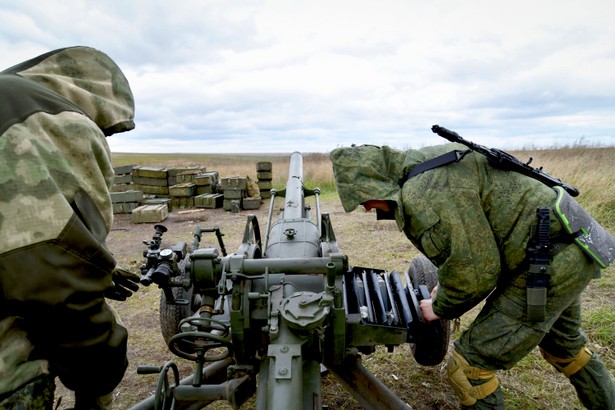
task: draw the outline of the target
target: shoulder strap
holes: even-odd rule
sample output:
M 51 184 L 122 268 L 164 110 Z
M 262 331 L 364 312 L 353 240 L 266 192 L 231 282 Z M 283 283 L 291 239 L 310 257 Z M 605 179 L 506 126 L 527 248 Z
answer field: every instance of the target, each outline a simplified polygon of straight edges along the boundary
M 423 162 L 417 165 L 405 175 L 404 182 L 419 174 L 432 169 L 446 165 L 453 162 L 457 162 L 461 160 L 465 155 L 472 150 L 467 150 L 463 151 L 459 150 L 453 150 L 439 156 Z

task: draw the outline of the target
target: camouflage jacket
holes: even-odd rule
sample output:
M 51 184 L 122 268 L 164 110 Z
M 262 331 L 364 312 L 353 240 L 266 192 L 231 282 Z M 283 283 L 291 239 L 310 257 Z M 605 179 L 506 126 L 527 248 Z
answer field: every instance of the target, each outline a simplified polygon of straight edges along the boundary
M 134 128 L 134 101 L 126 78 L 114 62 L 105 54 L 87 47 L 73 47 L 50 52 L 0 72 L 0 380 L 0 395 L 12 391 L 50 369 L 69 388 L 98 395 L 108 393 L 119 383 L 126 367 L 126 330 L 118 324 L 102 292 L 112 285 L 111 273 L 116 261 L 103 244 L 113 221 L 109 190 L 114 176 L 106 136 Z
M 336 184 L 343 206 L 348 213 L 367 200 L 387 200 L 394 204 L 394 215 L 399 227 L 420 251 L 438 266 L 439 288 L 433 304 L 434 313 L 444 318 L 458 317 L 482 301 L 496 286 L 499 280 L 511 274 L 524 260 L 531 227 L 536 221 L 536 208 L 551 207 L 556 197 L 554 190 L 533 179 L 514 172 L 503 171 L 492 167 L 481 154 L 469 153 L 460 161 L 422 173 L 408 180 L 403 177 L 417 164 L 452 150 L 466 148 L 454 143 L 415 150 L 399 151 L 386 147 L 364 146 L 336 149 L 331 154 Z M 552 223 L 556 230 L 559 223 L 553 215 Z

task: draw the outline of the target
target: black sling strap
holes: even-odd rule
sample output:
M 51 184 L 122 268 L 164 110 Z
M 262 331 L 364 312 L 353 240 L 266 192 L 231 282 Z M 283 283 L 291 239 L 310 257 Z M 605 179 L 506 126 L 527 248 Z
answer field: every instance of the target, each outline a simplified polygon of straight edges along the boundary
M 456 162 L 460 161 L 465 155 L 472 150 L 453 150 L 439 156 L 423 162 L 417 165 L 405 175 L 404 182 L 417 175 L 426 171 L 449 164 L 449 163 Z

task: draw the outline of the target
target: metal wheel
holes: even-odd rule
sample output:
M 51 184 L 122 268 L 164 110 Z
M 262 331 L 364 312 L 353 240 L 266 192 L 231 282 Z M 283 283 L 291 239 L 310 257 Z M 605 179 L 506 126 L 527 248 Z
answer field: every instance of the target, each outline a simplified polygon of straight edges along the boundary
M 212 362 L 222 360 L 230 355 L 230 347 L 231 341 L 225 337 L 207 332 L 194 331 L 196 332 L 182 332 L 173 336 L 169 342 L 169 348 L 173 354 L 190 361 L 199 362 Z M 218 349 L 223 348 L 223 352 L 212 355 L 207 355 L 207 352 L 212 349 Z
M 154 406 L 154 410 L 173 410 L 175 407 L 175 402 L 172 395 L 172 389 L 169 383 L 168 374 L 170 369 L 172 371 L 174 382 L 173 386 L 177 386 L 179 383 L 179 372 L 177 366 L 172 362 L 167 362 L 160 371 L 155 395 Z

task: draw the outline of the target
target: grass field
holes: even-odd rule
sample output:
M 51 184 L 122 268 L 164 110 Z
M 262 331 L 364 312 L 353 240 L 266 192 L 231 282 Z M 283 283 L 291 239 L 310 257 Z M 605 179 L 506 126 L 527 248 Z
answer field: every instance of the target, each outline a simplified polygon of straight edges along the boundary
M 351 265 L 381 267 L 388 270 L 404 271 L 418 252 L 392 222 L 377 222 L 374 214 L 357 211 L 350 214 L 344 213 L 334 189 L 331 165 L 326 154 L 304 153 L 304 183 L 309 188 L 320 187 L 323 191 L 321 208 L 330 214 L 341 251 L 348 256 Z M 575 146 L 569 148 L 513 152 L 518 158 L 525 161 L 531 156 L 533 166 L 542 166 L 545 171 L 579 188 L 581 193 L 577 200 L 611 232 L 615 232 L 615 147 L 602 148 Z M 130 332 L 131 368 L 118 390 L 118 408 L 127 408 L 141 400 L 155 388 L 155 377 L 134 376 L 134 365 L 139 364 L 162 364 L 171 357 L 161 342 L 156 324 L 158 290 L 151 287 L 140 290 L 129 302 L 115 304 Z M 447 381 L 444 365 L 429 368 L 416 365 L 408 346 L 402 346 L 389 354 L 383 347 L 364 359 L 365 365 L 382 380 L 400 397 L 417 409 L 457 409 L 454 397 Z M 500 383 L 504 388 L 508 409 L 582 409 L 568 380 L 554 371 L 535 350 L 512 370 L 499 373 Z M 114 153 L 114 166 L 130 164 L 162 167 L 200 165 L 211 171 L 218 171 L 221 177 L 238 175 L 256 177 L 256 161 L 271 161 L 273 165 L 273 183 L 275 188 L 283 188 L 288 174 L 288 155 L 264 155 L 164 154 L 130 154 Z M 615 369 L 615 269 L 611 267 L 603 272 L 602 278 L 592 281 L 584 295 L 584 328 L 588 336 L 590 349 L 599 353 L 612 373 Z M 358 405 L 331 376 L 322 380 L 325 403 L 332 409 L 358 409 Z M 245 214 L 238 215 L 234 220 L 227 214 L 223 221 L 207 220 L 210 225 L 219 223 L 225 234 L 229 251 L 234 251 L 241 240 Z M 137 257 L 143 249 L 135 239 L 135 256 L 123 258 L 119 263 L 136 268 L 141 261 Z M 173 232 L 174 238 L 190 241 L 193 225 L 188 224 L 183 232 Z M 460 331 L 469 324 L 478 312 L 477 308 L 462 317 Z M 114 232 L 109 244 L 113 248 L 113 239 L 130 232 Z M 263 231 L 265 210 L 260 210 L 259 220 Z M 214 408 L 229 408 L 221 405 Z

